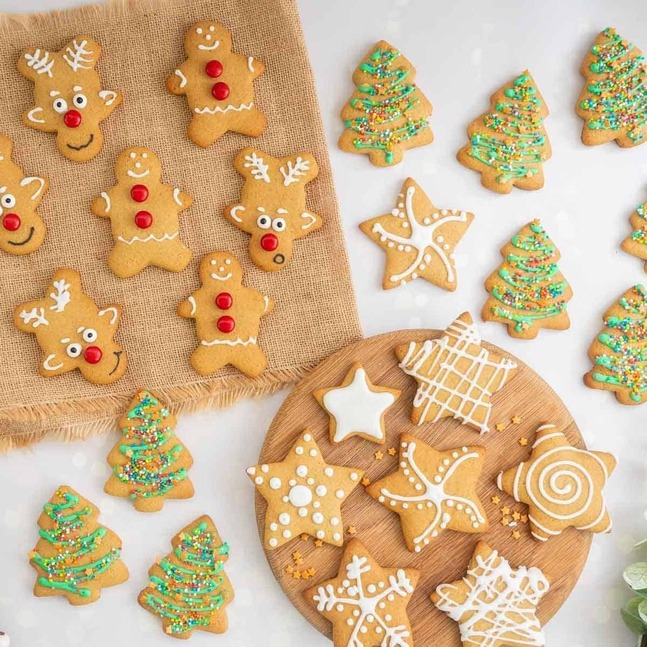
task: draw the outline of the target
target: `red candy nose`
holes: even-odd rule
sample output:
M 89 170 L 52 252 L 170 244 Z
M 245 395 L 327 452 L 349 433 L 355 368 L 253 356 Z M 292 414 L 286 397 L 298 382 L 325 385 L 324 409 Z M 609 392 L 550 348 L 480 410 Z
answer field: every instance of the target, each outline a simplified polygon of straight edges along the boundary
M 263 250 L 271 252 L 277 249 L 279 242 L 278 238 L 275 234 L 269 233 L 261 236 L 260 244 Z
M 140 203 L 144 202 L 148 199 L 149 195 L 149 191 L 145 185 L 138 184 L 131 187 L 131 198 L 136 202 Z
M 217 60 L 212 60 L 207 63 L 205 67 L 205 71 L 208 76 L 212 78 L 217 78 L 222 74 L 223 70 L 223 66 L 221 62 Z
M 9 213 L 4 216 L 2 222 L 3 227 L 8 231 L 15 231 L 19 229 L 21 225 L 21 220 L 18 215 L 13 213 Z
M 224 100 L 229 96 L 230 90 L 229 86 L 223 82 L 218 82 L 213 85 L 212 90 L 212 94 L 215 99 L 220 100 Z
M 101 349 L 95 346 L 88 346 L 84 352 L 84 360 L 90 364 L 96 364 L 100 362 L 102 358 L 102 353 Z
M 153 217 L 151 213 L 147 211 L 139 211 L 135 216 L 135 222 L 138 227 L 143 229 L 147 229 L 151 226 L 153 221 Z
M 72 128 L 76 128 L 81 125 L 82 121 L 82 115 L 78 111 L 74 110 L 70 110 L 65 113 L 64 118 L 64 122 L 67 127 Z
M 235 322 L 233 318 L 229 316 L 221 316 L 217 321 L 217 326 L 219 331 L 225 333 L 229 333 L 233 331 L 235 327 Z

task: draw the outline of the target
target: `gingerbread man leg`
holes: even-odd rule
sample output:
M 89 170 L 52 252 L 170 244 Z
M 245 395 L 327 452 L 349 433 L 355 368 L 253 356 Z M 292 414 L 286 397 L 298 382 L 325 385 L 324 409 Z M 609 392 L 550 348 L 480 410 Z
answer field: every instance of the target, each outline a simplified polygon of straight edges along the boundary
M 117 242 L 111 251 L 108 257 L 108 264 L 110 268 L 115 274 L 121 278 L 128 278 L 137 274 L 147 267 L 149 263 L 148 258 L 137 251 L 133 245 L 128 245 L 121 242 Z
M 192 119 L 188 127 L 188 135 L 191 140 L 199 146 L 207 148 L 228 131 L 230 129 L 219 119 L 215 118 L 211 115 L 195 115 Z
M 250 377 L 254 378 L 261 374 L 268 366 L 268 361 L 263 351 L 257 345 L 251 345 L 244 347 L 236 347 L 232 348 L 229 359 L 229 363 Z
M 219 345 L 209 347 L 201 344 L 192 354 L 190 358 L 190 364 L 199 374 L 204 376 L 211 374 L 230 363 L 230 349 Z
M 184 270 L 190 261 L 193 255 L 191 250 L 179 239 L 175 239 L 168 244 L 164 244 L 157 250 L 155 255 L 150 261 L 151 264 L 166 270 L 177 272 Z
M 253 107 L 250 112 L 241 113 L 240 118 L 232 125 L 231 130 L 246 136 L 253 137 L 259 137 L 264 131 L 267 124 L 267 120 L 264 114 L 260 112 L 257 108 Z

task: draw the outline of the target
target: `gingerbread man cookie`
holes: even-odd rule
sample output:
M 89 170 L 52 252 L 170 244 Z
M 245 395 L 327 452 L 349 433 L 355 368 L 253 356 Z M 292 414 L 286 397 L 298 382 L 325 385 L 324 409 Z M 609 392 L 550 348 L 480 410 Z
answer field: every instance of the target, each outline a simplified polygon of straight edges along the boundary
M 108 258 L 108 263 L 112 271 L 121 278 L 131 277 L 151 265 L 175 272 L 183 271 L 192 257 L 192 252 L 179 238 L 179 213 L 192 205 L 192 198 L 178 189 L 161 182 L 161 162 L 152 150 L 142 147 L 131 147 L 122 152 L 117 159 L 115 169 L 117 183 L 92 202 L 92 210 L 95 215 L 110 219 L 115 244 Z
M 85 379 L 95 384 L 110 384 L 121 378 L 126 370 L 126 355 L 123 349 L 114 339 L 121 315 L 121 306 L 112 304 L 100 309 L 91 298 L 82 292 L 80 273 L 72 269 L 59 269 L 55 273 L 43 298 L 21 304 L 14 310 L 14 324 L 21 331 L 35 335 L 45 357 L 39 367 L 39 373 L 44 377 L 57 376 L 78 369 Z
M 18 69 L 21 74 L 34 83 L 34 106 L 23 113 L 22 121 L 24 125 L 41 131 L 57 133 L 56 143 L 59 152 L 68 159 L 79 162 L 85 162 L 95 157 L 102 149 L 103 139 L 100 123 L 114 111 L 122 101 L 122 96 L 119 92 L 102 89 L 101 81 L 95 69 L 101 53 L 101 46 L 89 36 L 79 35 L 57 52 L 50 52 L 38 47 L 30 47 L 23 51 L 18 61 Z
M 14 255 L 23 255 L 31 253 L 41 246 L 45 238 L 46 230 L 45 225 L 36 210 L 49 186 L 48 180 L 42 177 L 26 176 L 20 167 L 11 160 L 13 145 L 11 139 L 0 134 L 0 195 L 0 215 L 1 219 L 0 236 L 0 249 Z
M 192 117 L 188 129 L 188 137 L 199 146 L 207 148 L 228 131 L 236 132 L 251 137 L 257 137 L 265 130 L 267 119 L 255 106 L 253 82 L 265 69 L 264 63 L 252 57 L 232 52 L 232 42 L 230 33 L 225 27 L 213 21 L 202 21 L 191 26 L 186 34 L 184 44 L 186 59 L 168 78 L 166 84 L 168 91 L 176 95 L 186 95 Z
M 242 283 L 242 268 L 234 256 L 226 252 L 215 252 L 205 256 L 201 261 L 200 272 L 202 286 L 177 307 L 178 316 L 195 319 L 197 334 L 200 344 L 191 356 L 190 363 L 200 375 L 208 375 L 227 365 L 231 364 L 250 377 L 256 377 L 267 368 L 268 360 L 258 344 L 258 338 L 261 318 L 271 313 L 274 307 L 274 300 L 251 288 L 244 287 Z

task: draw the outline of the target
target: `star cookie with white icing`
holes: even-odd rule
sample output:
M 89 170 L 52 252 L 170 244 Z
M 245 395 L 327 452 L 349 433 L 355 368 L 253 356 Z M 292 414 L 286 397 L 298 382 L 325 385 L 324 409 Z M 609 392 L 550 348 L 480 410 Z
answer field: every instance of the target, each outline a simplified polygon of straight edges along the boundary
M 361 363 L 357 362 L 353 366 L 340 386 L 317 390 L 313 394 L 319 403 L 330 415 L 330 437 L 332 443 L 339 443 L 354 435 L 382 445 L 385 441 L 384 418 L 387 410 L 393 405 L 400 394 L 401 390 L 378 386 L 372 383 Z
M 340 506 L 360 482 L 364 474 L 362 470 L 327 464 L 311 432 L 306 431 L 300 434 L 283 461 L 275 463 L 260 464 L 247 470 L 247 474 L 254 483 L 258 491 L 267 501 L 265 520 L 264 547 L 268 550 L 275 549 L 303 533 L 336 546 L 344 544 L 344 533 Z

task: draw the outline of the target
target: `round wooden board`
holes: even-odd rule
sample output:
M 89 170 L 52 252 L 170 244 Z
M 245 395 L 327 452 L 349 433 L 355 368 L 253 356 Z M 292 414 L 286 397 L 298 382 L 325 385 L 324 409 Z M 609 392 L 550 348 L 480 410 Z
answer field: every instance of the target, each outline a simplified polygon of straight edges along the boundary
M 538 616 L 544 624 L 557 612 L 578 580 L 587 558 L 591 543 L 591 534 L 571 529 L 545 543 L 532 539 L 527 525 L 519 524 L 520 540 L 513 539 L 510 528 L 502 525 L 500 508 L 505 505 L 524 514 L 527 508 L 496 488 L 498 472 L 527 459 L 538 425 L 549 422 L 556 424 L 576 446 L 585 447 L 581 434 L 567 409 L 554 391 L 531 369 L 509 353 L 487 343 L 485 347 L 516 362 L 520 370 L 493 399 L 489 433 L 483 435 L 451 418 L 417 427 L 409 420 L 417 383 L 400 369 L 394 350 L 399 344 L 439 337 L 442 331 L 419 330 L 393 332 L 364 340 L 340 350 L 322 363 L 296 387 L 279 410 L 269 430 L 258 463 L 268 463 L 283 460 L 298 434 L 306 429 L 311 431 L 327 463 L 363 469 L 372 482 L 397 469 L 398 458 L 387 453 L 389 447 L 398 448 L 399 434 L 408 432 L 440 450 L 470 445 L 482 445 L 487 451 L 485 467 L 477 490 L 491 525 L 489 532 L 474 535 L 446 531 L 419 554 L 409 553 L 404 545 L 399 516 L 368 496 L 362 485 L 357 486 L 342 507 L 342 519 L 345 529 L 355 525 L 357 538 L 365 545 L 381 566 L 415 568 L 421 571 L 420 580 L 408 608 L 415 644 L 460 647 L 461 643 L 457 624 L 433 606 L 429 597 L 438 584 L 462 578 L 477 541 L 483 539 L 510 561 L 512 566 L 538 566 L 551 581 L 551 589 L 540 603 Z M 386 415 L 386 443 L 381 446 L 354 436 L 334 446 L 329 437 L 329 417 L 312 396 L 313 390 L 340 385 L 355 361 L 360 361 L 375 385 L 402 389 L 402 394 Z M 332 625 L 306 602 L 301 592 L 317 583 L 337 575 L 343 549 L 326 544 L 317 549 L 312 538 L 307 541 L 297 538 L 277 549 L 265 552 L 273 573 L 289 599 L 308 621 L 327 636 L 332 637 Z M 294 578 L 286 571 L 296 550 L 304 557 L 299 569 L 316 568 L 316 576 L 306 581 Z M 259 533 L 263 535 L 266 501 L 257 493 L 256 510 Z M 500 422 L 508 424 L 504 431 L 495 431 L 494 425 Z M 375 459 L 374 454 L 378 449 L 385 454 L 381 462 Z M 521 416 L 521 424 L 511 424 L 512 416 Z M 495 494 L 502 500 L 498 506 L 490 501 Z M 528 438 L 528 447 L 520 446 L 520 437 Z

